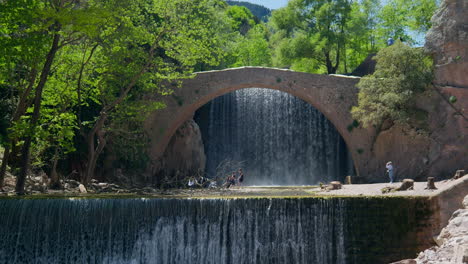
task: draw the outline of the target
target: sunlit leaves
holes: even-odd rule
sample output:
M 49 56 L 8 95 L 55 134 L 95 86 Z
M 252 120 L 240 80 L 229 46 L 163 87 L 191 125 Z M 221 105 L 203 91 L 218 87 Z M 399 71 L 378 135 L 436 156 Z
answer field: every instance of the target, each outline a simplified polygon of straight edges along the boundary
M 269 47 L 268 42 L 265 37 L 266 33 L 266 28 L 262 24 L 258 24 L 251 29 L 245 37 L 241 37 L 235 49 L 235 55 L 237 58 L 237 60 L 232 66 L 236 67 L 241 66 L 269 66 L 271 63 L 271 55 Z
M 33 132 L 27 127 L 32 110 L 30 106 L 25 115 L 11 130 L 11 136 L 18 138 L 34 133 L 34 154 L 37 158 L 35 164 L 41 164 L 40 157 L 46 152 L 57 150 L 63 154 L 73 150 L 76 137 L 91 130 L 104 110 L 107 117 L 104 130 L 113 134 L 120 124 L 132 122 L 141 126 L 142 117 L 165 106 L 159 102 L 151 104 L 144 100 L 146 95 L 161 96 L 170 94 L 172 90 L 162 87 L 162 81 L 189 77 L 197 64 L 217 65 L 223 56 L 226 39 L 220 32 L 226 30 L 226 23 L 218 15 L 226 5 L 220 0 L 140 0 L 133 1 L 105 0 L 72 1 L 19 0 L 15 1 L 0 1 L 0 52 L 6 56 L 0 56 L 0 87 L 7 86 L 16 92 L 25 89 L 30 73 L 34 67 L 40 71 L 51 44 L 52 36 L 58 32 L 61 38 L 59 48 L 43 91 L 40 124 Z M 125 128 L 131 130 L 135 126 Z
M 426 56 L 422 49 L 412 48 L 398 41 L 397 43 L 380 51 L 375 58 L 377 61 L 377 68 L 374 74 L 361 79 L 357 86 L 360 88 L 359 94 L 358 105 L 352 109 L 353 117 L 360 121 L 364 126 L 379 125 L 386 119 L 390 119 L 399 122 L 408 122 L 408 120 L 415 95 L 424 91 L 432 79 L 432 63 L 428 56 Z

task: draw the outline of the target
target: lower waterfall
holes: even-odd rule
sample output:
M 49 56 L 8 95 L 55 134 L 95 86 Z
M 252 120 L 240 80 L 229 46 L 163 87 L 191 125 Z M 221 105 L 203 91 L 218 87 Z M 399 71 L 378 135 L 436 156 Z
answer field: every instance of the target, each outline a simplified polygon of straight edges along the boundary
M 56 264 L 94 263 L 98 264 L 209 263 L 225 264 L 276 263 L 352 264 L 370 263 L 375 264 L 392 262 L 401 259 L 414 257 L 426 243 L 431 243 L 433 236 L 423 230 L 430 230 L 434 217 L 434 207 L 427 198 L 386 197 L 382 198 L 354 197 L 335 197 L 287 198 L 171 199 L 149 198 L 99 199 L 66 198 L 56 199 L 21 199 L 0 197 L 0 264 Z
M 333 199 L 143 199 L 79 199 L 75 200 L 59 199 L 33 200 L 0 201 L 0 213 L 2 220 L 0 227 L 0 263 L 187 263 L 345 263 L 343 200 Z

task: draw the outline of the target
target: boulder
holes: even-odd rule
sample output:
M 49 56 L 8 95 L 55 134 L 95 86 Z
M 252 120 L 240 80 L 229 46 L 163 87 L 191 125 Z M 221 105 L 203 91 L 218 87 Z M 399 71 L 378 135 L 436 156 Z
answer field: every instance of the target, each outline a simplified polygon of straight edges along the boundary
M 83 184 L 79 184 L 78 188 L 81 194 L 82 193 L 87 193 L 87 191 L 84 185 Z
M 67 185 L 71 188 L 77 188 L 80 184 L 79 182 L 74 180 L 69 179 L 64 181 L 66 182 L 64 183 L 69 184 Z
M 200 128 L 194 120 L 190 119 L 183 124 L 172 137 L 164 153 L 163 157 L 153 164 L 152 173 L 156 178 L 154 182 L 158 186 L 165 177 L 171 178 L 175 181 L 181 180 L 186 177 L 201 174 L 203 174 L 205 168 L 206 158 L 204 150 L 204 146 L 201 134 Z
M 329 186 L 329 190 L 337 190 L 342 188 L 342 186 L 341 182 L 337 181 L 333 181 L 331 182 L 330 182 Z
M 468 68 L 468 1 L 464 0 L 445 0 L 432 18 L 432 27 L 428 32 L 426 36 L 425 48 L 429 52 L 433 54 L 435 62 L 435 83 L 445 86 L 450 86 L 468 89 L 468 75 L 465 73 Z

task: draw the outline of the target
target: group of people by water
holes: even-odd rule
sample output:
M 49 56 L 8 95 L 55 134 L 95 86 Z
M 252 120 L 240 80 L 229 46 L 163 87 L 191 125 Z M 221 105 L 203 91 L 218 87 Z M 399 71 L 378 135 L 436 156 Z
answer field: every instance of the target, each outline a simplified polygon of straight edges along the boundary
M 202 176 L 198 176 L 200 177 L 190 177 L 187 184 L 189 188 L 197 188 L 195 187 L 204 188 L 217 188 L 218 186 L 218 178 L 213 179 L 209 179 Z M 229 188 L 232 186 L 241 186 L 244 180 L 244 174 L 241 167 L 237 172 L 232 172 L 231 174 L 227 175 L 225 180 L 220 187 Z
M 189 178 L 188 185 L 189 188 L 193 188 L 197 187 L 204 188 L 218 188 L 218 177 L 212 180 L 201 176 L 198 177 L 193 177 Z M 242 168 L 239 168 L 237 172 L 233 172 L 227 175 L 224 182 L 222 183 L 221 187 L 228 188 L 232 186 L 242 186 L 245 177 Z M 394 167 L 391 161 L 386 163 L 386 173 L 390 179 L 390 183 L 393 183 L 395 180 Z
M 234 172 L 226 177 L 226 180 L 223 186 L 227 188 L 229 188 L 236 185 L 241 186 L 244 180 L 244 175 L 242 170 L 241 168 L 236 172 L 238 173 Z

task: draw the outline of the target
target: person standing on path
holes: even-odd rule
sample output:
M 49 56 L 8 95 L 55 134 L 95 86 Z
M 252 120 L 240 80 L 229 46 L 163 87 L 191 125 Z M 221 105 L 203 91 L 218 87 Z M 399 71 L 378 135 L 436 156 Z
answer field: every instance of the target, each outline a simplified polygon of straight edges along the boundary
M 391 161 L 389 161 L 388 163 L 387 161 L 386 168 L 390 179 L 390 183 L 393 183 L 394 179 L 394 170 L 393 165 Z
M 241 168 L 239 168 L 238 173 L 239 174 L 238 181 L 238 185 L 241 186 L 243 181 L 244 181 L 244 176 L 243 172 Z

